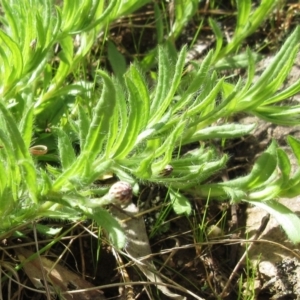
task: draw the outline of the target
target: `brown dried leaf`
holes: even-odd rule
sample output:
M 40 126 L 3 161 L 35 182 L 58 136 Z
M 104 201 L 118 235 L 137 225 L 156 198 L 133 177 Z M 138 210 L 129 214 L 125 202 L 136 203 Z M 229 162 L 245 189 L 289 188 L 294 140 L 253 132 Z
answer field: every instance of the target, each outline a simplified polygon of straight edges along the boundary
M 54 262 L 42 256 L 38 257 L 26 262 L 29 257 L 35 254 L 35 253 L 24 248 L 17 248 L 16 251 L 18 257 L 22 264 L 25 262 L 23 268 L 28 277 L 37 289 L 44 289 L 44 283 L 43 285 L 44 278 L 42 268 L 43 268 L 45 274 L 48 282 L 54 289 L 59 294 L 63 294 L 63 298 L 67 300 L 107 300 L 104 296 L 102 291 L 98 290 L 89 290 L 87 291 L 69 294 L 65 292 L 71 291 L 91 288 L 95 287 L 91 283 L 83 279 L 78 275 L 72 272 L 66 268 L 58 264 L 54 264 Z

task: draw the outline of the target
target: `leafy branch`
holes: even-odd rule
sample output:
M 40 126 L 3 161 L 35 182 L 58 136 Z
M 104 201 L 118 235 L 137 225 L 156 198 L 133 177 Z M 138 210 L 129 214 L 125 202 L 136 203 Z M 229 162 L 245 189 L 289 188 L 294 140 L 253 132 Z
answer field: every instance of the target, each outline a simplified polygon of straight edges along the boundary
M 133 63 L 122 77 L 115 77 L 102 70 L 96 70 L 94 84 L 83 80 L 68 83 L 67 78 L 90 50 L 97 30 L 113 18 L 112 11 L 117 15 L 122 7 L 114 1 L 105 9 L 100 2 L 87 1 L 77 2 L 86 18 L 79 19 L 71 1 L 65 1 L 63 8 L 53 8 L 48 0 L 43 5 L 38 1 L 24 2 L 23 6 L 11 5 L 10 1 L 3 1 L 7 19 L 5 26 L 12 29 L 0 32 L 1 43 L 2 77 L 0 111 L 0 200 L 1 225 L 0 232 L 4 235 L 9 228 L 46 216 L 63 219 L 92 218 L 110 233 L 113 243 L 119 247 L 124 245 L 125 239 L 119 225 L 102 206 L 107 190 L 98 188 L 93 184 L 96 179 L 107 173 L 114 173 L 118 178 L 131 184 L 137 193 L 140 183 L 156 183 L 167 187 L 175 212 L 189 214 L 192 206 L 181 192 L 188 191 L 203 196 L 222 200 L 229 199 L 234 202 L 244 201 L 263 207 L 276 217 L 292 241 L 300 242 L 299 219 L 286 208 L 274 200 L 278 197 L 299 195 L 300 173 L 291 174 L 290 162 L 285 153 L 273 142 L 255 164 L 249 175 L 223 183 L 209 183 L 210 179 L 226 166 L 228 155 L 221 156 L 209 141 L 241 137 L 255 130 L 255 125 L 245 125 L 229 122 L 229 117 L 240 112 L 250 113 L 275 123 L 289 125 L 298 124 L 299 105 L 280 106 L 283 100 L 299 92 L 299 81 L 290 87 L 281 90 L 284 81 L 289 73 L 298 50 L 300 26 L 293 32 L 269 66 L 257 81 L 253 82 L 255 67 L 251 51 L 247 52 L 249 62 L 248 77 L 245 81 L 239 80 L 236 84 L 228 83 L 225 78 L 220 78 L 214 67 L 215 56 L 218 51 L 210 51 L 201 64 L 195 66 L 194 70 L 185 75 L 186 46 L 177 54 L 162 46 L 158 51 L 158 80 L 150 85 L 138 62 Z M 36 125 L 52 116 L 56 118 L 51 134 L 43 140 L 46 146 L 52 145 L 54 153 L 38 157 L 31 155 L 29 150 L 36 132 Z M 299 162 L 299 141 L 289 136 L 288 141 Z M 193 142 L 201 142 L 195 149 L 184 153 L 182 149 Z M 18 26 L 29 26 L 29 30 L 18 32 L 14 14 L 19 16 Z M 74 34 L 80 34 L 81 45 L 77 49 L 73 43 Z M 55 73 L 49 59 L 58 56 L 58 64 Z M 57 53 L 52 49 L 58 44 L 62 51 Z M 36 46 L 30 47 L 30 42 L 37 38 Z M 23 12 L 33 8 L 29 17 Z M 47 161 L 46 166 L 41 165 L 41 161 Z M 122 8 L 130 12 L 130 7 Z

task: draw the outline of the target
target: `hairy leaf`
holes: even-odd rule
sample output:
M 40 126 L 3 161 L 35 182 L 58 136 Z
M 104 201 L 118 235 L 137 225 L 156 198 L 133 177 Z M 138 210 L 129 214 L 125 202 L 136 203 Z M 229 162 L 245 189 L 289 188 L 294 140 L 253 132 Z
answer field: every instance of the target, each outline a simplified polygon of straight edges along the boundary
M 273 216 L 274 216 L 277 221 L 282 227 L 285 232 L 289 238 L 293 243 L 299 243 L 300 241 L 300 234 L 299 230 L 300 226 L 300 218 L 289 209 L 288 208 L 277 201 L 273 200 L 271 200 L 266 202 L 256 201 L 246 201 L 265 210 L 271 214 Z

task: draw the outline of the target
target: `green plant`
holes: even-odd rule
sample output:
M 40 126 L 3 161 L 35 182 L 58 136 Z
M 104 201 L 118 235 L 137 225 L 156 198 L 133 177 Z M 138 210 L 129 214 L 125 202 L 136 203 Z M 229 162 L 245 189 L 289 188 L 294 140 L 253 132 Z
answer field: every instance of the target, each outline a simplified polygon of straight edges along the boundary
M 38 160 L 59 163 L 64 169 L 75 157 L 72 152 L 66 155 L 64 151 L 58 161 L 56 139 L 49 128 L 47 133 L 43 132 L 49 124 L 61 126 L 65 119 L 65 114 L 69 114 L 69 106 L 81 95 L 88 97 L 91 90 L 91 83 L 84 81 L 75 81 L 69 80 L 70 76 L 80 65 L 91 48 L 98 32 L 121 15 L 129 13 L 148 2 L 146 1 L 111 1 L 107 7 L 103 1 L 88 0 L 84 1 L 62 1 L 59 6 L 54 6 L 52 0 L 42 1 L 10 1 L 2 0 L 2 5 L 5 15 L 1 18 L 3 27 L 0 32 L 1 88 L 1 119 L 0 123 L 1 135 L 1 209 L 2 221 L 1 232 L 5 237 L 8 230 L 19 224 L 45 216 L 72 219 L 81 218 L 78 209 L 68 210 L 67 206 L 61 205 L 62 212 L 55 214 L 56 204 L 46 201 L 65 202 L 60 196 L 70 196 L 61 189 L 61 194 L 54 194 L 58 189 L 50 190 L 53 182 L 60 172 L 49 166 L 47 171 L 38 165 Z M 39 159 L 30 155 L 29 148 L 33 143 L 37 144 L 42 143 L 52 154 L 46 155 Z M 59 141 L 68 140 L 72 136 L 67 136 L 58 128 L 56 132 L 58 136 L 61 132 Z M 109 219 L 114 222 L 104 210 L 99 221 L 101 224 L 107 214 Z M 74 37 L 80 43 L 74 45 Z M 48 172 L 51 168 L 52 174 Z
M 210 52 L 199 66 L 195 64 L 192 72 L 185 74 L 186 46 L 177 54 L 168 47 L 159 47 L 157 82 L 149 86 L 138 62 L 131 65 L 122 78 L 111 76 L 103 70 L 96 70 L 94 82 L 82 81 L 73 82 L 69 77 L 90 50 L 97 31 L 114 17 L 109 12 L 117 10 L 117 1 L 113 1 L 105 10 L 102 1 L 86 1 L 78 3 L 88 18 L 79 19 L 71 2 L 65 1 L 63 8 L 53 8 L 50 1 L 42 2 L 16 1 L 2 1 L 6 14 L 4 19 L 5 31 L 0 32 L 1 42 L 2 78 L 0 110 L 1 172 L 0 184 L 1 238 L 7 236 L 7 231 L 26 222 L 45 217 L 76 220 L 87 217 L 93 219 L 110 233 L 113 243 L 120 248 L 126 242 L 120 226 L 102 206 L 103 198 L 108 189 L 100 189 L 93 184 L 96 179 L 109 172 L 115 173 L 118 178 L 131 184 L 137 193 L 140 183 L 154 183 L 168 187 L 173 207 L 177 213 L 190 213 L 191 205 L 181 191 L 192 192 L 202 196 L 221 200 L 229 199 L 233 202 L 245 201 L 263 207 L 275 215 L 293 242 L 300 242 L 299 219 L 287 209 L 274 200 L 277 196 L 297 196 L 300 178 L 299 171 L 291 175 L 290 163 L 284 152 L 273 142 L 265 153 L 259 158 L 249 175 L 223 183 L 207 183 L 209 179 L 226 166 L 228 159 L 227 155 L 220 156 L 216 148 L 210 144 L 210 140 L 237 138 L 254 131 L 255 125 L 244 125 L 228 122 L 229 117 L 239 112 L 247 112 L 277 123 L 293 125 L 298 123 L 299 106 L 277 106 L 282 101 L 300 91 L 299 82 L 284 90 L 278 91 L 291 68 L 298 49 L 297 45 L 300 35 L 300 28 L 296 29 L 286 42 L 274 60 L 257 81 L 253 84 L 254 64 L 251 52 L 247 51 L 249 63 L 247 82 L 240 80 L 235 84 L 229 83 L 214 71 L 214 51 Z M 36 157 L 30 154 L 29 149 L 32 143 L 42 142 L 52 151 L 52 155 Z M 48 134 L 40 134 L 41 124 L 46 120 L 51 120 L 53 126 Z M 291 147 L 299 162 L 299 141 L 288 137 Z M 199 140 L 200 146 L 182 155 L 184 147 Z M 81 45 L 74 53 L 73 34 L 79 34 Z M 58 54 L 52 49 L 56 44 L 62 48 Z M 59 57 L 57 69 L 53 59 L 54 54 Z M 24 27 L 30 28 L 19 33 L 15 28 Z M 30 48 L 30 43 L 37 38 L 37 43 Z M 170 174 L 164 169 L 173 166 Z M 91 13 L 93 7 L 97 7 L 95 15 Z M 14 14 L 19 16 L 17 25 Z M 24 14 L 32 8 L 32 14 Z M 45 166 L 42 161 L 50 163 Z
M 223 34 L 218 25 L 213 19 L 210 19 L 210 24 L 214 32 L 216 39 L 216 50 L 214 56 L 214 62 L 224 58 L 228 59 L 229 54 L 232 54 L 236 51 L 241 47 L 241 42 L 247 37 L 254 33 L 257 29 L 262 23 L 265 19 L 266 15 L 269 14 L 276 4 L 277 1 L 267 0 L 261 1 L 257 8 L 253 10 L 251 0 L 239 0 L 236 1 L 237 9 L 237 18 L 235 28 L 235 30 L 231 39 L 224 47 L 223 44 Z

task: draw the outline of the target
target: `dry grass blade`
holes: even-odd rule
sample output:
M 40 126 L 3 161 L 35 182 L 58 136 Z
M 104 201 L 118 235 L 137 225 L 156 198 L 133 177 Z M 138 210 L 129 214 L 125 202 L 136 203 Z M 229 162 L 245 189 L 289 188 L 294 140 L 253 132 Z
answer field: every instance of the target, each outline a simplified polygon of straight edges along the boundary
M 21 290 L 20 279 L 17 273 L 12 265 L 4 261 L 0 261 L 0 284 L 1 288 L 0 293 L 0 298 L 1 300 L 8 299 L 8 300 L 15 299 L 19 300 L 20 299 Z M 18 283 L 18 288 L 16 289 L 18 290 L 13 293 L 12 282 Z M 6 291 L 3 287 L 3 282 L 6 280 L 4 279 L 8 279 L 8 283 L 7 284 L 6 283 L 7 289 Z M 7 294 L 7 298 L 4 297 L 5 293 Z M 11 278 L 14 277 L 15 279 Z

